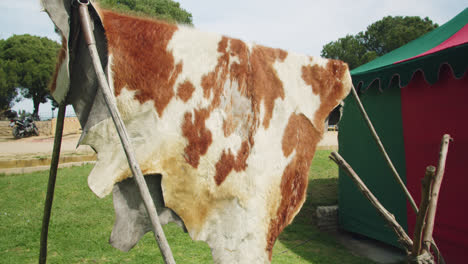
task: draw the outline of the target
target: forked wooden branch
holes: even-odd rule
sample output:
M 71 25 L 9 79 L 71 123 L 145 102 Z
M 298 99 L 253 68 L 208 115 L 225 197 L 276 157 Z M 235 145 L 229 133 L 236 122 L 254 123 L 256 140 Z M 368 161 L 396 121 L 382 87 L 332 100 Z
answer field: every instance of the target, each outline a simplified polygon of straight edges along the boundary
M 413 258 L 415 258 L 420 255 L 421 247 L 421 243 L 426 216 L 429 203 L 429 198 L 432 184 L 436 170 L 435 166 L 427 166 L 425 176 L 422 180 L 421 203 L 420 202 L 419 212 L 417 216 L 414 233 L 413 242 L 414 242 L 413 247 L 411 254 Z
M 99 85 L 104 96 L 106 105 L 111 115 L 126 155 L 131 170 L 133 174 L 143 200 L 146 209 L 150 218 L 154 235 L 163 256 L 165 263 L 175 263 L 172 253 L 165 236 L 158 217 L 155 205 L 150 194 L 149 190 L 138 163 L 137 161 L 125 127 L 115 103 L 101 64 L 95 43 L 94 36 L 91 29 L 90 18 L 88 10 L 88 1 L 82 0 L 80 2 L 79 10 L 82 28 L 90 53 L 98 79 Z
M 359 109 L 366 123 L 369 128 L 374 139 L 377 144 L 380 151 L 382 153 L 387 164 L 391 170 L 395 179 L 398 183 L 405 194 L 414 212 L 418 215 L 418 208 L 413 198 L 406 187 L 393 164 L 384 147 L 374 127 L 373 126 L 371 121 L 365 110 L 359 97 L 354 86 L 353 85 L 351 91 L 353 96 L 357 103 Z M 438 254 L 441 259 L 441 264 L 443 264 L 444 261 L 434 240 L 431 240 L 431 246 L 432 250 Z
M 341 168 L 347 173 L 356 184 L 360 190 L 392 228 L 399 238 L 400 242 L 407 251 L 412 253 L 408 258 L 409 263 L 426 264 L 431 264 L 435 263 L 432 255 L 429 249 L 433 249 L 434 253 L 438 260 L 437 263 L 444 264 L 445 262 L 436 245 L 432 237 L 433 230 L 438 197 L 445 169 L 449 142 L 453 140 L 447 133 L 442 137 L 439 159 L 437 171 L 433 165 L 426 168 L 426 174 L 422 182 L 422 194 L 420 207 L 416 222 L 414 236 L 414 242 L 411 240 L 403 229 L 396 221 L 393 215 L 386 210 L 345 160 L 337 152 L 332 152 L 330 158 Z
M 432 237 L 434 226 L 437 204 L 440 189 L 443 178 L 447 156 L 448 150 L 449 142 L 453 140 L 448 134 L 445 134 L 442 139 L 441 144 L 439 156 L 439 160 L 438 165 L 433 184 L 431 190 L 426 220 L 426 224 L 424 228 L 423 235 L 423 245 L 422 252 L 429 252 L 431 245 Z
M 389 212 L 384 207 L 367 187 L 360 178 L 354 171 L 348 163 L 336 152 L 332 152 L 330 158 L 332 160 L 349 175 L 354 182 L 355 182 L 359 189 L 364 195 L 372 204 L 377 210 L 380 215 L 386 220 L 389 225 L 394 231 L 398 237 L 400 242 L 408 253 L 412 250 L 413 246 L 413 242 L 396 220 L 393 214 Z

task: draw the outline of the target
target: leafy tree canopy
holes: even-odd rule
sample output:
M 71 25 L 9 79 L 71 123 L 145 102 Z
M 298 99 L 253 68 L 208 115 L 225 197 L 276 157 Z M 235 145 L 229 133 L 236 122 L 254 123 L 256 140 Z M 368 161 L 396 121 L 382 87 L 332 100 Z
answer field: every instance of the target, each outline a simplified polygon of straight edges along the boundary
M 57 54 L 60 47 L 59 44 L 49 39 L 26 34 L 24 35 L 15 35 L 5 40 L 0 39 L 0 110 L 8 109 L 16 96 L 16 88 L 20 88 L 21 93 L 23 97 L 32 99 L 34 104 L 34 111 L 33 115 L 37 116 L 40 103 L 46 102 L 47 98 L 52 99 L 48 90 L 48 85 L 53 72 L 55 68 Z M 98 0 L 103 7 L 134 14 L 154 17 L 172 22 L 188 24 L 192 24 L 192 15 L 181 7 L 180 4 L 171 0 Z
M 32 99 L 34 106 L 34 116 L 38 116 L 39 104 L 46 102 L 49 97 L 48 85 L 53 72 L 55 68 L 57 53 L 59 49 L 60 45 L 54 41 L 44 37 L 33 36 L 27 34 L 23 35 L 14 35 L 6 40 L 0 40 L 0 92 L 2 96 L 1 103 L 4 108 L 9 107 L 10 103 L 16 94 L 15 91 L 19 87 L 23 97 Z M 7 95 L 4 99 L 3 94 Z
M 11 103 L 12 102 L 16 95 L 16 91 L 14 87 L 9 85 L 7 75 L 3 68 L 6 63 L 2 60 L 0 58 L 0 112 L 9 108 Z
M 192 14 L 181 8 L 179 3 L 171 0 L 99 0 L 100 5 L 105 8 L 109 8 L 117 11 L 129 13 L 133 13 L 138 15 L 142 15 L 154 17 L 168 21 L 173 22 L 192 25 Z
M 406 17 L 398 16 L 394 17 L 388 16 L 368 26 L 366 32 L 360 32 L 354 36 L 350 35 L 331 42 L 323 46 L 321 53 L 323 57 L 343 60 L 349 64 L 351 70 L 393 50 L 400 47 L 417 38 L 429 32 L 438 27 L 438 24 L 434 23 L 427 17 L 423 19 L 416 16 Z
M 0 58 L 0 111 L 5 110 L 9 108 L 11 103 L 15 97 L 16 95 L 16 90 L 14 86 L 10 85 L 10 81 L 7 75 L 6 69 L 5 69 L 7 62 Z M 6 40 L 0 39 L 0 55 L 4 45 L 5 41 Z

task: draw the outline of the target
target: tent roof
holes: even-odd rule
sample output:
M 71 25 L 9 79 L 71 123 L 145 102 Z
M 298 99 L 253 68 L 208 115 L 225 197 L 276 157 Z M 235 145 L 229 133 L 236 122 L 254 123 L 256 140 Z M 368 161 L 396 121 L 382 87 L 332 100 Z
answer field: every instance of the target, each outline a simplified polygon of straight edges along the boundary
M 399 86 L 403 87 L 407 85 L 416 71 L 422 71 L 427 82 L 431 84 L 435 83 L 438 79 L 439 71 L 441 65 L 446 64 L 450 65 L 456 78 L 461 78 L 465 72 L 468 66 L 468 8 L 443 25 L 415 40 L 401 47 L 351 71 L 354 85 L 357 87 L 361 84 L 361 88 L 365 89 L 376 80 L 380 80 L 381 89 L 389 86 L 394 76 L 398 76 L 400 81 Z

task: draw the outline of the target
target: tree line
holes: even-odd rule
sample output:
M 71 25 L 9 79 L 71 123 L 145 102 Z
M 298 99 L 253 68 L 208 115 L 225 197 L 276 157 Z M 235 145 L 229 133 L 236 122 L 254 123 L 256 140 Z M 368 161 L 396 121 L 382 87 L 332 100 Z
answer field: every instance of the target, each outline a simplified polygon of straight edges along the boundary
M 60 45 L 56 42 L 44 37 L 33 36 L 26 34 L 24 35 L 15 35 L 5 40 L 0 40 L 0 107 L 3 109 L 8 108 L 14 100 L 18 89 L 24 98 L 32 99 L 34 107 L 33 116 L 38 116 L 39 103 L 44 103 L 50 98 L 48 86 L 51 76 L 55 67 L 56 58 Z
M 347 35 L 335 41 L 330 42 L 323 46 L 321 53 L 322 57 L 342 60 L 348 63 L 350 70 L 371 61 L 395 49 L 400 47 L 438 27 L 438 24 L 432 22 L 428 17 L 422 18 L 415 16 L 394 16 L 396 17 L 387 16 L 382 19 L 368 26 L 366 31 L 360 32 L 355 35 Z
M 45 103 L 48 99 L 54 101 L 50 94 L 50 89 L 49 84 L 54 71 L 60 44 L 45 37 L 41 37 L 25 34 L 23 35 L 14 35 L 5 40 L 0 38 L 0 113 L 10 108 L 18 100 L 17 93 L 21 94 L 25 98 L 32 99 L 34 107 L 33 116 L 38 117 L 40 103 Z M 135 15 L 141 15 L 154 17 L 172 22 L 192 25 L 192 14 L 181 8 L 179 3 L 169 0 L 99 0 L 101 6 L 121 12 L 129 13 Z
M 54 70 L 60 44 L 48 38 L 26 35 L 15 35 L 5 40 L 0 39 L 0 112 L 10 108 L 17 99 L 17 90 L 23 97 L 32 99 L 34 106 L 33 117 L 38 115 L 40 103 L 45 103 L 48 99 L 53 100 L 50 94 L 49 82 Z M 324 45 L 321 53 L 321 57 L 343 60 L 349 64 L 351 70 L 395 49 L 438 27 L 439 26 L 427 18 L 414 17 L 388 16 L 368 26 L 366 30 L 355 35 L 348 35 Z M 139 15 L 149 16 L 174 22 L 192 25 L 192 15 L 181 7 L 179 3 L 169 0 L 99 0 L 101 6 L 123 12 Z

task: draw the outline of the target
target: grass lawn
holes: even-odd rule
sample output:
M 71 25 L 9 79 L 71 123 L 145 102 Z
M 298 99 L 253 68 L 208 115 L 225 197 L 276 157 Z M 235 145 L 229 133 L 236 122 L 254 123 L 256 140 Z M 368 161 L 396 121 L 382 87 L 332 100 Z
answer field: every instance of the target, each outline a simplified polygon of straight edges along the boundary
M 60 169 L 58 175 L 49 233 L 48 254 L 48 263 L 164 263 L 152 234 L 148 233 L 130 252 L 121 252 L 107 244 L 114 221 L 114 213 L 111 196 L 101 199 L 97 198 L 87 187 L 87 177 L 93 165 Z M 313 224 L 313 213 L 317 205 L 337 204 L 337 166 L 327 159 L 330 151 L 318 151 L 314 159 L 309 178 L 308 198 L 301 211 L 290 226 L 285 229 L 277 241 L 273 253 L 272 263 L 326 263 L 366 264 L 375 262 L 353 255 L 331 237 L 324 233 L 319 232 Z M 38 258 L 41 224 L 48 177 L 48 171 L 19 175 L 0 175 L 0 263 L 38 263 Z M 210 248 L 204 242 L 193 242 L 187 234 L 174 224 L 163 227 L 177 263 L 212 263 Z

